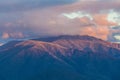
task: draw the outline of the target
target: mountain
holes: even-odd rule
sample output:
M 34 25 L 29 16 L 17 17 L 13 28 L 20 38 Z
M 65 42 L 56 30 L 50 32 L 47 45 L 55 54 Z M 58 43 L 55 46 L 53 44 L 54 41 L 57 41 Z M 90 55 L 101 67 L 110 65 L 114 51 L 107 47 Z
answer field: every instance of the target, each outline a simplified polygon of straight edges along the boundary
M 120 53 L 120 44 L 113 43 L 109 42 L 90 36 L 86 36 L 74 35 L 75 36 L 67 35 L 63 35 L 61 36 L 53 37 L 39 38 L 30 40 L 20 41 L 11 41 L 0 47 L 0 80 L 120 80 Z

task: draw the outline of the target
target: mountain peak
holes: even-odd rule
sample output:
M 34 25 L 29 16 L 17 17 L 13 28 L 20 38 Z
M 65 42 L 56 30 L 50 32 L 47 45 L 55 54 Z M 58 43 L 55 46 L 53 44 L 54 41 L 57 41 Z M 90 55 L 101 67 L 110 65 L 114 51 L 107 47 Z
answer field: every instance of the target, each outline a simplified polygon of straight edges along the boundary
M 36 40 L 48 42 L 53 42 L 54 41 L 63 39 L 68 40 L 83 40 L 94 41 L 98 40 L 96 41 L 104 41 L 102 40 L 91 36 L 85 35 L 61 35 L 61 36 L 47 37 L 34 39 L 32 40 Z

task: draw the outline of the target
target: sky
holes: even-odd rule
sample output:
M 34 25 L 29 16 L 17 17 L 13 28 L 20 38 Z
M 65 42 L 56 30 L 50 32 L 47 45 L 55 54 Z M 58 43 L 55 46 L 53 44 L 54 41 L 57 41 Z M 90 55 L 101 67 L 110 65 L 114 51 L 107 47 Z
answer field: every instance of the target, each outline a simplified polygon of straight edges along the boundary
M 67 35 L 88 35 L 103 39 L 104 40 L 110 41 L 113 42 L 120 42 L 120 1 L 118 0 L 0 0 L 0 43 L 15 39 L 24 39 L 40 37 L 47 36 Z

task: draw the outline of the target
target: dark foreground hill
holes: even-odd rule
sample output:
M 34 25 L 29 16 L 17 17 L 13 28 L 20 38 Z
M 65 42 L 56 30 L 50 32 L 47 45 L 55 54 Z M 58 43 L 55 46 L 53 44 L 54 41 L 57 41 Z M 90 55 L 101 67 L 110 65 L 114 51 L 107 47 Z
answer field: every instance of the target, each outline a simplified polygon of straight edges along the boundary
M 6 44 L 0 47 L 0 80 L 120 80 L 120 45 L 118 44 L 112 43 L 99 39 L 89 36 L 70 36 L 66 35 L 68 36 L 51 37 L 47 38 L 40 38 L 32 40 L 22 41 L 13 41 Z

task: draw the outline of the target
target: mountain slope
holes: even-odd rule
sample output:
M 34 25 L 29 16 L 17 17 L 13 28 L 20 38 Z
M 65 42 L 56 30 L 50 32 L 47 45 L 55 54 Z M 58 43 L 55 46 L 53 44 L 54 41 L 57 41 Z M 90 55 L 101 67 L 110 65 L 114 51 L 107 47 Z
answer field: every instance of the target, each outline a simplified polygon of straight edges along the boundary
M 43 38 L 35 39 L 31 40 L 8 43 L 0 47 L 0 80 L 119 80 L 120 78 L 120 68 L 119 70 L 120 64 L 120 51 L 119 44 L 116 44 L 105 41 L 89 36 L 70 36 L 66 35 L 64 36 L 55 37 Z

